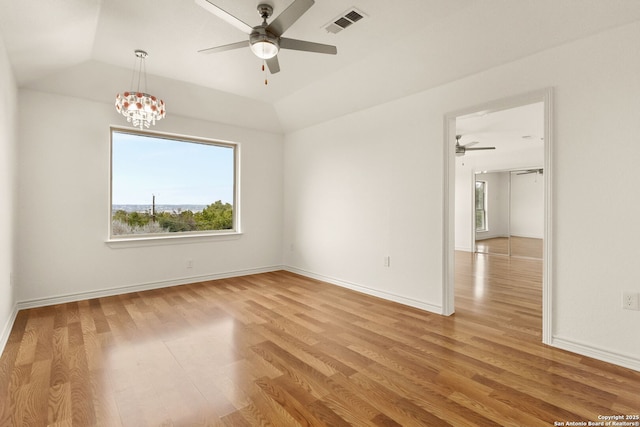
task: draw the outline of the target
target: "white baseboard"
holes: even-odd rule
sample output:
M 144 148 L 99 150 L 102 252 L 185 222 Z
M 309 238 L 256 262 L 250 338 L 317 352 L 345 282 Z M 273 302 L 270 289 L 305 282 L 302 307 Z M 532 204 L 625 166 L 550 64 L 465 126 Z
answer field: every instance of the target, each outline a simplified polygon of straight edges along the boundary
M 192 276 L 175 279 L 143 283 L 99 290 L 62 295 L 35 299 L 17 302 L 17 310 L 60 304 L 84 300 L 112 296 L 143 291 L 183 285 L 200 282 L 263 273 L 276 271 L 285 269 L 282 265 L 240 270 L 197 276 Z
M 412 307 L 438 314 L 443 314 L 443 308 L 440 306 L 427 303 L 421 301 L 395 294 L 374 289 L 354 283 L 314 273 L 291 266 L 286 266 L 283 268 L 287 271 L 307 277 L 325 282 L 359 292 L 365 294 L 370 295 L 395 302 Z
M 618 353 L 605 349 L 600 348 L 587 344 L 560 337 L 554 336 L 550 345 L 574 353 L 609 363 L 635 370 L 640 372 L 640 359 L 632 356 Z
M 507 238 L 509 237 L 508 233 L 507 235 L 501 234 L 497 234 L 495 235 L 486 235 L 480 236 L 476 238 L 476 241 L 481 241 L 490 239 L 501 238 Z
M 9 337 L 17 316 L 18 311 L 17 304 L 14 304 L 12 311 L 10 315 L 2 329 L 0 336 L 0 356 L 4 351 Z
M 534 239 L 538 239 L 542 240 L 544 236 L 538 235 L 519 234 L 512 234 L 511 237 L 516 237 Z

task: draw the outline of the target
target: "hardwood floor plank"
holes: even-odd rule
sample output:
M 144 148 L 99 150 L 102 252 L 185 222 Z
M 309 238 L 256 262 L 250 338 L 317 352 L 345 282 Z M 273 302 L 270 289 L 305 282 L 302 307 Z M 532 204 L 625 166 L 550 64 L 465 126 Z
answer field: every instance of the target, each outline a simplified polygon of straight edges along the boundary
M 32 364 L 35 360 L 35 355 L 37 343 L 37 330 L 32 327 L 28 328 L 30 329 L 25 330 L 20 344 L 18 353 L 15 364 L 18 366 L 23 365 L 28 365 Z
M 326 396 L 323 400 L 328 407 L 352 425 L 375 425 L 372 420 L 380 414 L 379 409 L 372 405 L 372 403 L 366 400 L 360 395 L 359 390 L 350 380 L 349 377 L 339 373 L 330 378 L 332 393 Z
M 287 411 L 259 387 L 255 383 L 253 387 L 254 391 L 251 394 L 252 405 L 250 405 L 250 412 L 246 415 L 250 415 L 252 425 L 294 426 L 301 426 Z
M 592 419 L 594 418 L 585 418 L 585 415 L 576 414 L 571 411 L 543 401 L 529 394 L 522 393 L 513 387 L 480 375 L 475 375 L 472 379 L 477 382 L 493 389 L 490 396 L 525 413 L 531 414 L 540 418 L 549 415 L 551 419 L 558 420 L 571 420 Z
M 250 384 L 256 379 L 248 377 L 245 379 L 240 379 L 238 375 L 221 375 L 216 377 L 211 378 L 212 383 L 215 384 L 216 394 L 216 400 L 219 399 L 220 394 L 232 405 L 234 409 L 230 411 L 226 411 L 228 413 L 233 413 L 249 405 L 251 402 L 249 397 L 238 384 L 242 382 L 246 384 L 244 388 L 246 389 L 250 388 Z M 213 400 L 208 397 L 206 392 L 203 392 L 201 388 L 199 389 L 207 401 Z M 244 362 L 237 362 L 239 363 L 245 364 Z M 224 413 L 225 411 L 220 411 Z
M 394 420 L 384 414 L 378 414 L 378 415 L 374 417 L 371 421 L 375 426 L 384 427 L 402 427 L 402 425 L 398 423 Z
M 116 402 L 122 423 L 123 427 L 129 427 L 150 426 L 147 421 L 141 406 L 143 402 L 139 401 L 134 387 L 128 387 L 126 388 L 114 391 L 114 398 Z M 146 398 L 154 397 L 152 396 L 147 396 Z
M 324 375 L 311 366 L 297 358 L 286 350 L 269 341 L 267 341 L 252 347 L 253 350 L 277 369 L 281 371 L 289 378 L 316 398 L 320 399 L 329 393 L 328 382 L 328 377 Z
M 277 327 L 271 324 L 259 325 L 263 336 L 280 347 L 285 348 L 296 357 L 328 377 L 338 372 L 342 372 L 348 375 L 354 372 L 351 368 L 326 353 L 317 351 L 313 346 L 318 342 L 314 339 L 304 341 L 300 339 L 302 335 L 282 335 Z M 310 340 L 313 344 L 307 344 Z
M 227 415 L 221 418 L 222 424 L 227 427 L 250 427 L 253 425 L 261 425 L 259 424 L 253 424 L 248 421 L 244 416 L 242 412 L 238 411 L 239 412 L 234 412 Z
M 479 392 L 468 387 L 464 392 L 460 391 L 456 391 L 448 396 L 451 400 L 468 409 L 474 413 L 481 414 L 486 420 L 478 422 L 474 420 L 469 424 L 459 424 L 472 426 L 481 425 L 483 426 L 488 425 L 516 427 L 526 426 L 529 427 L 548 427 L 550 423 L 539 419 L 515 408 L 505 403 L 493 398 L 487 393 Z M 466 417 L 463 422 L 468 422 Z
M 0 362 L 0 426 L 235 426 L 443 426 L 548 426 L 557 421 L 597 421 L 598 414 L 636 414 L 640 406 L 640 373 L 541 344 L 541 260 L 456 253 L 456 313 L 448 318 L 282 271 L 212 281 L 19 311 Z
M 315 350 L 321 354 L 330 355 L 331 359 L 337 360 L 342 365 L 349 368 L 341 368 L 336 370 L 347 376 L 351 376 L 352 374 L 350 370 L 357 372 L 375 362 L 373 360 L 351 349 L 343 343 L 331 338 L 331 336 L 324 335 L 318 337 L 320 341 L 313 346 Z
M 307 392 L 296 393 L 295 390 L 293 395 L 283 388 L 275 381 L 265 377 L 255 381 L 256 386 L 267 396 L 281 407 L 301 426 L 310 426 L 319 425 L 320 421 L 309 410 L 310 404 L 303 404 L 296 399 L 296 396 L 302 394 L 303 396 Z M 290 388 L 289 390 L 294 390 Z
M 72 409 L 73 424 L 90 426 L 95 425 L 95 409 L 93 405 L 94 398 L 91 391 L 90 378 L 86 357 L 83 346 L 79 345 L 75 345 L 69 349 L 69 362 Z
M 48 404 L 47 424 L 54 424 L 68 422 L 72 421 L 71 389 L 70 384 L 59 382 L 49 388 L 48 395 L 49 399 Z
M 21 425 L 32 426 L 46 425 L 47 419 L 48 391 L 49 392 L 48 380 L 50 373 L 50 361 L 46 360 L 42 360 L 32 363 L 31 381 L 20 388 L 19 399 L 25 403 L 22 407 L 21 420 Z
M 416 376 L 400 376 L 395 372 L 383 366 L 375 366 L 364 372 L 369 376 L 402 398 L 406 398 L 433 416 L 444 419 L 457 426 L 470 425 L 492 425 L 493 423 L 482 414 L 469 409 L 450 399 L 450 394 L 458 390 L 465 390 L 469 388 L 480 389 L 489 394 L 490 390 L 477 384 L 466 382 L 464 376 L 451 373 L 447 378 L 455 378 L 455 381 L 451 381 L 444 387 L 443 375 L 439 374 L 434 378 L 427 379 Z M 420 396 L 419 400 L 413 396 Z
M 49 356 L 51 359 L 51 373 L 49 382 L 51 387 L 61 384 L 69 384 L 69 369 L 68 362 L 69 358 L 68 335 L 68 329 L 64 327 L 53 329 L 51 351 Z
M 122 425 L 120 414 L 116 400 L 116 396 L 113 385 L 108 373 L 108 369 L 101 369 L 90 371 L 90 385 L 93 397 L 93 403 L 95 410 L 96 426 L 100 426 L 121 427 Z
M 323 402 L 319 400 L 317 400 L 308 406 L 309 409 L 320 422 L 318 425 L 330 427 L 349 427 L 352 425 L 337 414 L 329 407 Z

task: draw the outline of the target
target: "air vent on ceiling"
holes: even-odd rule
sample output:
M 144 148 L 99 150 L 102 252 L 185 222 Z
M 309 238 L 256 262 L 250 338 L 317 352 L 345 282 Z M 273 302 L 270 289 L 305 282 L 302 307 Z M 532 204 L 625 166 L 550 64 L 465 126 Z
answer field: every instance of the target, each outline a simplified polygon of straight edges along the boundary
M 325 30 L 330 33 L 336 34 L 357 22 L 368 15 L 355 8 L 351 8 L 345 12 L 337 17 L 328 24 L 324 26 Z

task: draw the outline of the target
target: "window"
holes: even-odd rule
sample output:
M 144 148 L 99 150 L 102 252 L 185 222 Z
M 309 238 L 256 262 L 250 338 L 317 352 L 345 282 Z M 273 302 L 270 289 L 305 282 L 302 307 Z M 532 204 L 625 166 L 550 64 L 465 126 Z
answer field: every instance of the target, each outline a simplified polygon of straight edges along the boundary
M 145 238 L 167 236 L 227 233 L 237 231 L 236 170 L 237 146 L 233 144 L 194 138 L 111 128 L 111 200 L 110 237 L 114 239 L 125 237 Z
M 476 231 L 488 231 L 486 214 L 487 208 L 487 181 L 476 181 L 475 186 L 475 213 Z

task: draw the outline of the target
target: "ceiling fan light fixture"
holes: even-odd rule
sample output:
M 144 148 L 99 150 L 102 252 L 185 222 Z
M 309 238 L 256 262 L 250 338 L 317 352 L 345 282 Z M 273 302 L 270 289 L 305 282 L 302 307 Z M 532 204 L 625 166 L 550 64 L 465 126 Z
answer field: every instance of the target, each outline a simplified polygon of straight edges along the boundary
M 275 57 L 279 51 L 279 46 L 278 42 L 276 38 L 267 33 L 265 34 L 252 34 L 250 40 L 250 46 L 253 53 L 258 57 L 265 60 Z

